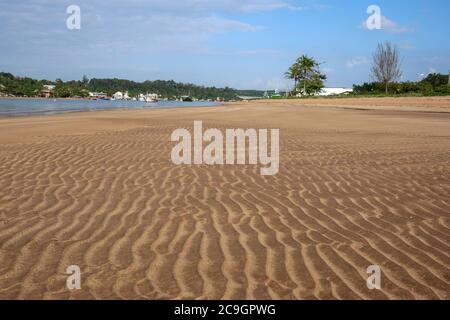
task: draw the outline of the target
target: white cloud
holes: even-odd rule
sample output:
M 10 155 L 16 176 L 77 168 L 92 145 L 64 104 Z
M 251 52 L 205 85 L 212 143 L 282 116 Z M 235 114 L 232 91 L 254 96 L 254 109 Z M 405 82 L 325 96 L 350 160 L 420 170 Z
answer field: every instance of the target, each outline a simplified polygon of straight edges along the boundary
M 142 22 L 145 27 L 149 30 L 167 33 L 191 33 L 208 35 L 209 34 L 222 33 L 235 31 L 242 32 L 256 32 L 262 28 L 235 20 L 222 18 L 217 16 L 195 17 L 187 17 L 172 15 L 156 15 L 154 16 L 146 17 Z
M 353 68 L 357 66 L 363 65 L 367 65 L 369 62 L 367 58 L 368 57 L 362 56 L 357 56 L 359 57 L 355 57 L 349 60 L 348 60 L 346 64 L 348 68 Z
M 41 54 L 61 54 L 67 48 L 68 55 L 77 52 L 82 53 L 87 56 L 92 53 L 96 54 L 100 48 L 105 53 L 113 53 L 119 51 L 133 53 L 168 52 L 203 52 L 208 50 L 208 42 L 214 35 L 232 32 L 256 32 L 262 30 L 262 27 L 217 14 L 213 11 L 220 8 L 216 1 L 194 0 L 163 1 L 157 0 L 144 1 L 138 0 L 128 0 L 126 4 L 127 10 L 123 10 L 124 1 L 113 0 L 106 2 L 80 0 L 82 27 L 79 32 L 71 32 L 66 29 L 65 19 L 67 18 L 64 5 L 55 6 L 45 0 L 24 1 L 16 6 L 9 3 L 0 3 L 0 27 L 4 32 L 0 33 L 0 51 L 3 44 L 17 48 L 21 47 L 24 52 L 31 46 Z M 239 2 L 235 0 L 217 1 L 224 6 Z M 255 2 L 243 0 L 240 9 L 245 4 Z M 36 1 L 43 5 L 34 10 Z M 275 0 L 261 2 L 268 5 Z M 197 13 L 189 9 L 198 7 Z M 181 5 L 179 9 L 176 4 Z
M 384 16 L 382 16 L 381 23 L 382 29 L 386 30 L 393 33 L 405 33 L 415 31 L 411 28 L 406 26 L 400 26 L 395 22 L 391 20 Z
M 401 26 L 397 23 L 391 20 L 385 16 L 381 15 L 381 30 L 383 30 L 387 32 L 399 34 L 411 32 L 415 31 L 414 30 L 414 29 L 408 26 Z M 362 24 L 363 29 L 368 30 L 366 21 L 363 21 Z
M 94 0 L 62 0 L 57 3 L 53 0 L 32 0 L 0 1 L 0 64 L 12 69 L 36 67 L 35 75 L 40 72 L 46 77 L 69 77 L 80 73 L 95 74 L 108 77 L 123 74 L 128 77 L 126 71 L 143 79 L 159 77 L 163 78 L 192 79 L 203 77 L 200 73 L 208 74 L 213 72 L 209 66 L 215 55 L 222 61 L 242 58 L 251 61 L 255 59 L 273 59 L 286 54 L 275 49 L 262 47 L 254 48 L 252 39 L 246 43 L 239 41 L 235 43 L 233 37 L 223 36 L 224 41 L 214 41 L 217 35 L 258 32 L 265 28 L 251 21 L 252 12 L 266 13 L 276 11 L 295 11 L 307 9 L 322 9 L 315 0 L 129 0 L 110 0 L 106 1 Z M 76 4 L 81 7 L 81 31 L 71 31 L 66 28 L 66 7 L 71 4 Z M 264 81 L 253 83 L 261 88 L 271 88 L 282 84 Z M 215 73 L 212 82 L 224 82 L 225 76 L 217 78 Z M 248 72 L 244 77 L 253 77 L 253 72 Z M 231 72 L 229 78 L 236 77 Z M 300 2 L 305 6 L 297 6 Z M 272 77 L 264 75 L 264 79 Z

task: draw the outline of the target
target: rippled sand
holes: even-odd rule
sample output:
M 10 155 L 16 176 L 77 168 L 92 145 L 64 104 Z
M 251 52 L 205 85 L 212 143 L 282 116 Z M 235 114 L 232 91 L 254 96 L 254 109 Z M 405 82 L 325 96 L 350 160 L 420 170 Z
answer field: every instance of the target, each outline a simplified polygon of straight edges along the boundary
M 193 299 L 450 299 L 450 98 L 428 99 L 382 99 L 287 101 L 238 103 L 221 107 L 166 110 L 117 111 L 6 119 L 0 119 L 0 299 Z M 176 166 L 170 163 L 170 132 L 181 127 L 192 129 L 194 120 L 202 120 L 204 127 L 225 128 L 280 128 L 280 172 L 274 176 L 260 176 L 259 166 Z M 382 271 L 382 290 L 367 290 L 366 267 L 379 264 Z M 66 287 L 66 267 L 80 265 L 82 290 L 69 291 Z

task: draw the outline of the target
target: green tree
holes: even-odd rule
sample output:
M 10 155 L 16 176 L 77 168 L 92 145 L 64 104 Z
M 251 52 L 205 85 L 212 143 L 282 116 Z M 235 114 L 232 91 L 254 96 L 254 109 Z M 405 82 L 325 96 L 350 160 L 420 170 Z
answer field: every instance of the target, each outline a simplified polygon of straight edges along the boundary
M 299 80 L 300 76 L 300 72 L 299 65 L 298 63 L 294 63 L 288 70 L 285 74 L 285 77 L 288 79 L 294 80 L 294 89 L 297 88 L 297 84 Z
M 83 97 L 88 96 L 88 91 L 103 92 L 111 95 L 118 91 L 128 91 L 131 96 L 136 96 L 140 93 L 156 93 L 162 97 L 174 99 L 184 95 L 188 95 L 198 99 L 208 99 L 215 100 L 218 98 L 228 101 L 238 99 L 238 91 L 229 87 L 221 88 L 200 86 L 187 83 L 178 83 L 174 81 L 166 81 L 162 80 L 138 82 L 122 79 L 89 79 L 85 76 L 80 80 L 63 81 L 61 78 L 54 81 L 42 80 L 35 80 L 30 78 L 20 77 L 16 77 L 9 73 L 0 72 L 0 84 L 3 86 L 2 91 L 7 94 L 11 94 L 17 96 L 38 96 L 44 85 L 55 85 L 54 97 Z
M 320 68 L 320 64 L 313 58 L 306 55 L 303 55 L 296 60 L 296 61 L 289 69 L 285 74 L 286 77 L 294 80 L 294 88 L 293 92 L 295 95 L 298 91 L 302 96 L 315 94 L 321 91 L 324 86 L 324 82 L 326 79 L 326 75 L 321 73 Z
M 428 83 L 435 87 L 446 85 L 448 84 L 449 75 L 438 74 L 436 73 L 432 73 L 427 75 L 427 77 L 420 82 L 424 83 Z
M 89 78 L 85 75 L 83 75 L 82 82 L 84 88 L 86 88 L 89 82 Z

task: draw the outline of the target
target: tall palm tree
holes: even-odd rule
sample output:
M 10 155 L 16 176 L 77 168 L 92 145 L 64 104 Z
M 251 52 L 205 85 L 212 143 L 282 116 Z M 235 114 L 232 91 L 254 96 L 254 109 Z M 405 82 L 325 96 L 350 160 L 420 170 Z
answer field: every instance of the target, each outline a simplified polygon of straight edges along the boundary
M 311 57 L 306 56 L 308 55 L 303 55 L 299 58 L 298 58 L 296 63 L 299 65 L 299 69 L 301 70 L 300 77 L 302 81 L 303 79 L 303 94 L 306 94 L 306 89 L 307 81 L 312 78 L 315 73 L 316 73 L 316 68 L 320 65 Z
M 326 76 L 320 73 L 319 67 L 320 65 L 315 59 L 306 55 L 301 55 L 296 61 L 289 69 L 285 74 L 285 78 L 293 79 L 295 83 L 294 90 L 295 92 L 297 89 L 297 84 L 302 82 L 303 88 L 302 95 L 307 95 L 307 88 L 312 82 L 317 83 L 319 88 L 323 84 L 323 80 L 325 80 Z
M 296 62 L 291 66 L 285 74 L 286 79 L 290 79 L 294 80 L 294 90 L 296 90 L 297 86 L 297 82 L 299 81 L 300 77 L 300 67 L 298 63 Z

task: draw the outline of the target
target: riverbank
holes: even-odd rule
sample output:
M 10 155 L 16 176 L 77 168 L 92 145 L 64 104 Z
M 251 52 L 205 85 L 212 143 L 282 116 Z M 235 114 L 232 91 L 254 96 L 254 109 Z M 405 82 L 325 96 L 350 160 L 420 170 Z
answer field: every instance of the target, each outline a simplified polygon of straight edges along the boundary
M 6 99 L 0 101 L 0 117 L 10 117 L 36 115 L 45 115 L 65 113 L 92 112 L 103 110 L 114 110 L 127 109 L 131 110 L 140 109 L 175 108 L 196 106 L 200 106 L 204 107 L 218 105 L 216 102 L 204 102 L 200 101 L 192 102 L 166 101 L 149 102 L 126 100 L 83 100 L 61 99 Z
M 329 97 L 317 97 L 311 98 L 289 99 L 265 100 L 254 100 L 247 102 L 251 105 L 256 105 L 260 104 L 278 106 L 296 106 L 325 107 L 350 108 L 364 110 L 380 110 L 403 111 L 432 112 L 450 112 L 450 96 L 442 96 L 440 97 L 364 97 L 360 98 L 356 97 L 341 97 L 337 98 Z

